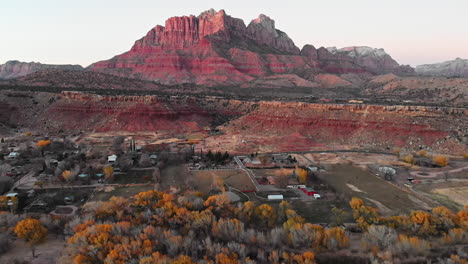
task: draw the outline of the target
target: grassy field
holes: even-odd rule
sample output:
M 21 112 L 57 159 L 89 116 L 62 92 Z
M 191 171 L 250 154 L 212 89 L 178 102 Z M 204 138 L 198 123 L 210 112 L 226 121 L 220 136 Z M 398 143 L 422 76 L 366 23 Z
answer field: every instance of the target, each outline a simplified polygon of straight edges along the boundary
M 373 206 L 378 208 L 381 213 L 395 213 L 406 212 L 417 209 L 424 209 L 424 203 L 419 203 L 417 198 L 409 191 L 404 190 L 397 187 L 384 180 L 379 178 L 372 174 L 360 168 L 350 165 L 331 165 L 327 172 L 320 175 L 320 179 L 331 186 L 336 192 L 338 194 L 342 195 L 348 199 L 350 199 L 354 196 L 359 197 Z
M 464 205 L 468 205 L 468 180 L 464 179 L 450 179 L 446 181 L 442 179 L 431 180 L 426 180 L 422 183 L 415 186 L 416 190 L 424 193 L 432 199 L 442 205 L 454 211 L 457 211 L 463 208 Z
M 147 169 L 143 170 L 131 170 L 125 173 L 119 174 L 116 173 L 114 176 L 113 183 L 121 184 L 144 183 L 154 183 L 154 180 L 152 175 L 153 171 L 153 169 Z
M 276 173 L 280 172 L 282 170 L 286 171 L 288 174 L 293 175 L 293 173 L 294 169 L 286 168 L 282 169 L 251 169 L 253 173 L 254 173 L 256 177 L 261 177 L 276 176 Z
M 345 210 L 346 213 L 342 220 L 345 222 L 354 222 L 352 211 L 347 202 L 341 201 L 334 201 L 334 202 L 322 200 L 308 201 L 297 200 L 293 200 L 291 203 L 294 209 L 303 217 L 309 222 L 314 223 L 328 223 L 332 222 L 332 218 L 331 209 L 335 207 Z
M 155 185 L 151 184 L 147 184 L 149 185 L 130 186 L 114 187 L 109 187 L 104 190 L 96 191 L 91 201 L 105 201 L 109 200 L 112 196 L 119 196 L 128 198 L 133 196 L 139 193 L 144 191 L 153 190 Z
M 243 171 L 239 170 L 204 170 L 200 171 L 196 171 L 192 172 L 195 188 L 207 194 L 211 189 L 214 183 L 216 183 L 217 179 L 221 180 L 226 184 L 231 187 L 235 188 L 241 191 L 247 191 L 256 190 L 254 185 L 247 174 Z

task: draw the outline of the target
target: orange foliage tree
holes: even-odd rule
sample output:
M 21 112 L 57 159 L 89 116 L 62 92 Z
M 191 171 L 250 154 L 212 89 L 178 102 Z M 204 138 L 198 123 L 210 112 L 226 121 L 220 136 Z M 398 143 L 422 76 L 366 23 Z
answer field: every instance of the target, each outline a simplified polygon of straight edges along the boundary
M 65 181 L 70 182 L 73 180 L 73 174 L 70 170 L 66 170 L 62 172 L 62 176 Z
M 32 252 L 33 257 L 36 257 L 35 252 L 35 245 L 36 245 L 45 241 L 48 232 L 46 228 L 42 226 L 39 220 L 28 218 L 17 223 L 14 229 L 15 234 L 20 238 L 24 239 L 31 246 Z
M 36 145 L 39 147 L 45 147 L 51 144 L 51 140 L 39 140 Z
M 444 167 L 448 165 L 449 161 L 448 157 L 443 155 L 438 155 L 433 157 L 433 163 L 441 167 Z
M 409 154 L 405 156 L 401 159 L 405 162 L 409 164 L 414 164 L 415 160 L 414 162 L 414 156 L 411 154 Z

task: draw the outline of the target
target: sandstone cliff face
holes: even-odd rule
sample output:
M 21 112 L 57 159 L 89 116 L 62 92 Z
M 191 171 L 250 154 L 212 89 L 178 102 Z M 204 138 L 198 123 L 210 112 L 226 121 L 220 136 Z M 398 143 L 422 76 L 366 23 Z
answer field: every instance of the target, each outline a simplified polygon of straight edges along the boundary
M 450 61 L 443 62 L 439 63 L 431 64 L 420 65 L 416 67 L 416 73 L 426 76 L 432 76 L 455 77 L 463 77 L 468 78 L 468 59 L 457 58 L 457 59 Z
M 440 151 L 462 153 L 467 150 L 468 136 L 468 131 L 465 127 L 468 123 L 468 110 L 460 108 L 446 108 L 406 106 L 354 105 L 332 104 L 318 104 L 279 102 L 260 102 L 258 108 L 233 121 L 227 126 L 222 128 L 225 134 L 213 140 L 212 144 L 218 140 L 224 142 L 236 135 L 248 142 L 252 142 L 252 148 L 259 145 L 260 151 L 308 150 L 318 146 L 353 146 L 357 148 L 364 146 L 379 149 L 391 149 L 397 147 L 416 149 L 423 147 Z M 304 145 L 304 140 L 309 143 Z
M 454 154 L 468 152 L 468 110 L 463 108 L 426 107 L 418 106 L 393 106 L 354 104 L 313 104 L 309 103 L 266 101 L 254 102 L 222 99 L 213 97 L 195 98 L 187 97 L 129 96 L 103 96 L 72 92 L 65 92 L 59 95 L 55 94 L 0 91 L 0 121 L 7 126 L 23 127 L 33 131 L 40 131 L 52 134 L 61 130 L 66 133 L 120 131 L 150 131 L 158 134 L 193 133 L 213 124 L 223 124 L 217 127 L 224 133 L 207 139 L 203 148 L 222 148 L 231 152 L 279 151 L 310 150 L 318 147 L 329 148 L 373 148 L 383 150 L 398 147 L 416 149 L 423 147 L 435 151 Z M 215 120 L 225 120 L 220 123 Z
M 66 70 L 73 70 L 75 71 L 84 69 L 79 65 L 54 65 L 44 64 L 32 62 L 29 63 L 16 61 L 9 61 L 4 64 L 0 65 L 0 79 L 10 79 L 19 77 L 27 75 L 34 72 L 45 70 L 55 69 Z
M 208 86 L 219 86 L 238 85 L 251 86 L 255 83 L 257 78 L 263 79 L 276 74 L 294 74 L 303 79 L 299 84 L 314 80 L 313 75 L 320 73 L 331 73 L 336 74 L 393 71 L 387 64 L 396 63 L 392 60 L 385 58 L 383 64 L 374 63 L 374 60 L 367 61 L 367 57 L 354 58 L 348 54 L 340 53 L 333 54 L 324 48 L 315 49 L 312 45 L 307 45 L 301 50 L 295 46 L 294 42 L 283 32 L 275 28 L 275 21 L 265 15 L 261 15 L 246 26 L 242 20 L 228 16 L 224 10 L 219 11 L 209 10 L 197 16 L 172 17 L 167 20 L 164 26 L 157 26 L 149 31 L 146 36 L 136 41 L 131 50 L 106 61 L 97 62 L 89 67 L 92 71 L 97 71 L 120 76 L 154 81 L 170 85 L 187 83 Z M 394 68 L 395 72 L 400 69 Z

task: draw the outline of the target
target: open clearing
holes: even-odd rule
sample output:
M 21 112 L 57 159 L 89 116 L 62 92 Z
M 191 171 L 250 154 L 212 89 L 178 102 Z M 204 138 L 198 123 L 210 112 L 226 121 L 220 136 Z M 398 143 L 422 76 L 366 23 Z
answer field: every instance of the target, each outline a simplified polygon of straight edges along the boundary
M 406 212 L 416 209 L 424 209 L 426 205 L 422 202 L 417 202 L 420 200 L 408 191 L 399 188 L 382 179 L 381 179 L 366 171 L 351 165 L 333 165 L 328 168 L 328 171 L 320 175 L 320 179 L 322 180 L 336 190 L 337 194 L 344 195 L 347 199 L 351 199 L 354 196 L 359 197 L 376 207 L 381 208 L 383 213 L 389 209 L 395 213 Z
M 429 179 L 423 180 L 422 183 L 415 186 L 415 190 L 423 193 L 438 203 L 452 210 L 457 211 L 463 208 L 463 205 L 468 205 L 468 180 L 464 179 L 457 179 L 448 179 L 447 181 L 443 179 L 436 179 L 438 180 Z
M 129 170 L 128 172 L 124 173 L 115 174 L 114 177 L 114 183 L 121 184 L 143 183 L 150 183 L 154 182 L 153 175 L 152 177 L 153 172 L 153 169 L 139 169 L 137 170 Z
M 434 189 L 433 192 L 439 194 L 444 195 L 448 197 L 452 200 L 464 206 L 468 204 L 468 185 L 464 187 L 443 188 Z
M 255 190 L 255 186 L 249 177 L 244 171 L 240 170 L 203 170 L 199 171 L 191 171 L 194 178 L 194 182 L 195 188 L 207 194 L 212 188 L 213 184 L 217 184 L 217 179 L 219 179 L 229 186 L 237 189 L 244 192 L 247 191 L 251 191 Z
M 282 170 L 284 170 L 289 175 L 293 175 L 294 169 L 282 168 L 284 169 L 251 169 L 251 170 L 254 174 L 257 177 L 261 177 L 259 178 L 271 176 L 275 177 L 277 173 L 278 173 Z
M 161 189 L 163 190 L 167 190 L 171 188 L 172 187 L 180 187 L 185 185 L 188 183 L 188 179 L 187 170 L 185 166 L 181 165 L 175 165 L 173 166 L 169 166 L 161 170 Z
M 0 256 L 0 263 L 8 264 L 15 263 L 15 260 L 19 260 L 18 264 L 19 263 L 23 263 L 22 260 L 27 263 L 34 264 L 44 264 L 59 263 L 57 258 L 60 256 L 61 252 L 66 245 L 66 241 L 64 237 L 57 237 L 53 235 L 48 235 L 46 242 L 36 246 L 36 252 L 37 257 L 35 258 L 32 257 L 32 252 L 30 246 L 23 241 L 18 239 L 13 242 L 10 250 L 4 254 Z
M 131 197 L 141 192 L 150 190 L 154 190 L 154 185 L 152 184 L 148 184 L 148 185 L 126 186 L 117 187 L 109 186 L 96 191 L 92 199 L 90 200 L 95 201 L 105 201 L 109 200 L 112 196 L 119 196 L 127 198 Z

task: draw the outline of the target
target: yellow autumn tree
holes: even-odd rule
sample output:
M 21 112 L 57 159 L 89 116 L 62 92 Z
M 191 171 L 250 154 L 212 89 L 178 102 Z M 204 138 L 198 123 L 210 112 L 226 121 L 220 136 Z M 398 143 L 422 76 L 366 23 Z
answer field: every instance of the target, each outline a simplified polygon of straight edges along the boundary
M 257 218 L 262 225 L 268 227 L 272 227 L 275 225 L 276 219 L 276 214 L 275 209 L 271 206 L 267 204 L 262 204 L 255 209 L 255 213 Z
M 113 167 L 109 166 L 108 166 L 103 169 L 103 173 L 105 174 L 106 179 L 111 179 L 113 175 L 114 170 Z
M 326 229 L 325 232 L 325 236 L 324 243 L 327 248 L 333 250 L 344 248 L 348 246 L 349 244 L 349 237 L 348 237 L 343 229 L 338 227 L 332 227 L 334 228 Z
M 414 156 L 411 154 L 409 154 L 405 156 L 401 159 L 405 162 L 409 164 L 414 164 Z
M 379 219 L 377 212 L 377 209 L 374 208 L 369 206 L 364 205 L 364 202 L 360 199 L 356 197 L 353 197 L 349 203 L 351 207 L 353 210 L 353 215 L 356 221 L 362 229 L 366 229 L 369 225 L 377 223 Z
M 32 254 L 34 258 L 36 257 L 35 252 L 35 246 L 40 243 L 44 242 L 47 236 L 48 232 L 46 228 L 42 226 L 39 220 L 29 218 L 18 222 L 14 229 L 15 234 L 20 238 L 24 239 L 28 243 L 30 244 L 32 250 Z
M 308 171 L 306 169 L 302 168 L 301 168 L 296 165 L 296 174 L 298 177 L 300 183 L 302 184 L 306 184 L 307 182 Z

